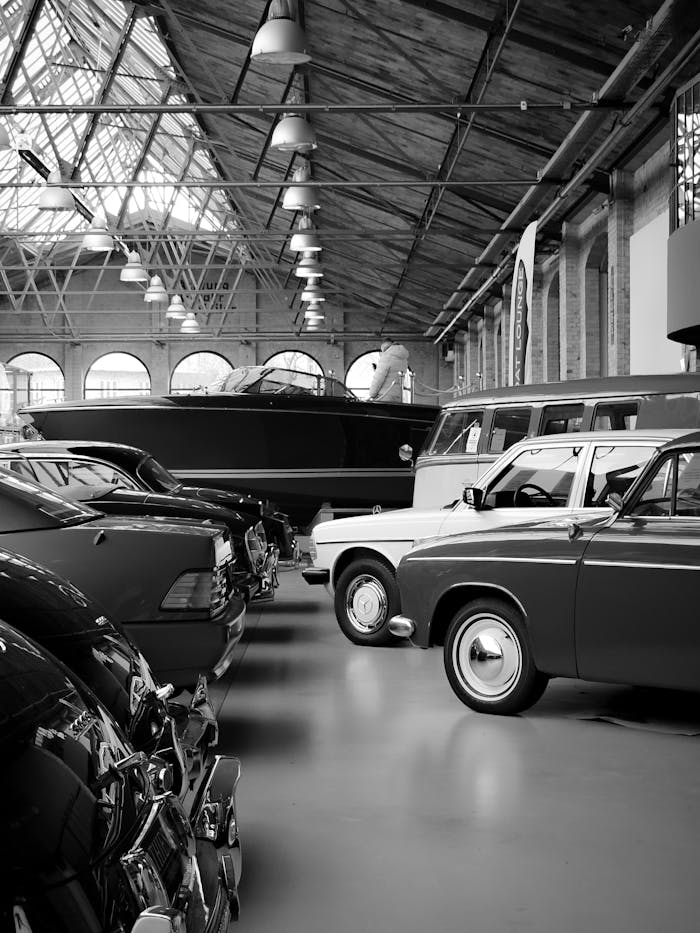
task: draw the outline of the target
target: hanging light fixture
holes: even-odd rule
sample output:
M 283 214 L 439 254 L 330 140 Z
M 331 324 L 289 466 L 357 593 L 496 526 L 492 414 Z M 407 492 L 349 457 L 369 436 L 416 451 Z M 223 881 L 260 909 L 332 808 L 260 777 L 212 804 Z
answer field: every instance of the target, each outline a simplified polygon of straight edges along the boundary
M 75 210 L 75 200 L 70 190 L 62 186 L 65 182 L 59 169 L 50 172 L 47 178 L 47 184 L 40 192 L 38 205 L 41 210 Z
M 172 299 L 166 311 L 166 318 L 171 319 L 186 319 L 187 314 L 182 297 L 179 295 L 175 295 Z
M 286 189 L 283 197 L 282 208 L 286 210 L 299 211 L 297 210 L 310 211 L 314 211 L 320 208 L 320 203 L 318 199 L 318 190 L 317 186 L 301 187 L 290 186 Z M 302 183 L 310 181 L 310 171 L 308 163 L 295 171 L 293 178 L 293 182 Z
M 297 65 L 310 61 L 311 57 L 307 50 L 307 44 L 304 31 L 295 20 L 288 0 L 272 0 L 269 8 L 267 21 L 258 29 L 252 44 L 250 56 L 254 61 L 276 64 Z
M 325 301 L 325 297 L 320 286 L 317 283 L 316 278 L 308 281 L 301 295 L 301 300 L 308 302 L 320 302 Z
M 200 333 L 200 326 L 193 312 L 187 312 L 185 318 L 182 322 L 180 328 L 181 333 L 192 334 L 196 334 Z
M 105 215 L 101 210 L 94 214 L 91 224 L 83 238 L 82 244 L 82 248 L 91 251 L 100 251 L 104 252 L 111 251 L 114 247 L 114 241 L 107 228 L 107 220 Z
M 310 306 L 304 313 L 304 318 L 306 322 L 317 321 L 321 322 L 325 320 L 325 313 L 321 310 L 311 310 Z
M 292 235 L 289 246 L 290 251 L 297 252 L 307 252 L 320 251 L 322 248 L 319 236 L 310 217 L 305 214 L 300 220 L 298 227 L 298 232 Z
M 127 261 L 125 265 L 121 270 L 120 275 L 120 280 L 124 282 L 148 282 L 148 274 L 142 265 L 139 253 L 136 251 L 130 251 L 127 257 Z
M 160 303 L 168 301 L 168 296 L 163 284 L 162 279 L 157 275 L 152 275 L 149 285 L 144 294 L 144 301 Z
M 314 130 L 310 123 L 302 116 L 291 114 L 285 114 L 275 127 L 270 142 L 270 148 L 280 151 L 293 151 L 307 153 L 317 148 L 317 142 Z
M 295 268 L 294 272 L 297 277 L 310 279 L 311 278 L 320 278 L 324 274 L 322 268 L 314 251 L 304 252 L 303 258 Z
M 306 323 L 306 331 L 317 331 L 322 329 L 324 323 L 324 319 L 315 319 L 313 320 L 308 320 Z

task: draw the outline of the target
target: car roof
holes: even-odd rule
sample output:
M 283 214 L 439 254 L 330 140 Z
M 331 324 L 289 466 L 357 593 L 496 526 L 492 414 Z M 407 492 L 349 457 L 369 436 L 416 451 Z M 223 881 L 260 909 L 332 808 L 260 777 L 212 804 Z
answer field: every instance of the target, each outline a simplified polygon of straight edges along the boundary
M 647 428 L 649 429 L 614 430 L 575 432 L 536 436 L 525 438 L 508 448 L 509 452 L 516 447 L 534 447 L 550 446 L 565 443 L 570 443 L 594 441 L 600 443 L 625 441 L 636 442 L 649 441 L 664 442 L 664 445 L 689 438 L 700 438 L 700 432 L 689 433 L 687 428 Z

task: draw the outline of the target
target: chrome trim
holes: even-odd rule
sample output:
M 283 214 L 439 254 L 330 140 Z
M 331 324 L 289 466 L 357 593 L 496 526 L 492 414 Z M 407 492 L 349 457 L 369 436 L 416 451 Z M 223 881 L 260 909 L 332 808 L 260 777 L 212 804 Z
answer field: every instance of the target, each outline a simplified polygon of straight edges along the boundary
M 409 638 L 414 634 L 416 626 L 414 620 L 402 615 L 397 615 L 390 618 L 388 624 L 389 631 L 395 636 L 403 638 Z
M 700 571 L 700 566 L 664 563 L 639 562 L 631 561 L 616 561 L 592 560 L 584 560 L 584 565 L 591 566 L 614 567 L 639 568 L 648 569 L 662 569 L 685 570 Z
M 512 563 L 527 563 L 573 565 L 577 563 L 576 559 L 552 558 L 496 557 L 468 556 L 424 556 L 406 557 L 406 561 L 450 561 Z
M 266 471 L 254 469 L 228 470 L 219 470 L 215 469 L 205 470 L 194 467 L 189 469 L 170 469 L 169 472 L 178 477 L 185 477 L 193 476 L 207 478 L 244 478 L 248 477 L 263 478 L 316 478 L 321 476 L 336 477 L 344 476 L 361 478 L 374 477 L 403 477 L 407 475 L 407 469 L 293 469 L 271 470 Z

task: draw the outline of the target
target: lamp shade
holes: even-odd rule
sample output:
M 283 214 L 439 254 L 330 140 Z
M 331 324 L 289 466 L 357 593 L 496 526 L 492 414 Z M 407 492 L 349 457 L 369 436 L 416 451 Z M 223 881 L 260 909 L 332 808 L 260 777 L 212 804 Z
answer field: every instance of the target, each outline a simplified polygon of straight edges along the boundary
M 144 300 L 147 302 L 165 302 L 168 300 L 168 296 L 163 284 L 162 279 L 157 274 L 151 277 L 149 285 L 144 294 Z
M 299 222 L 298 231 L 291 238 L 289 246 L 290 251 L 297 252 L 316 252 L 321 250 L 322 248 L 319 236 L 310 217 L 304 215 Z
M 187 314 L 182 297 L 179 295 L 175 295 L 172 299 L 166 311 L 166 318 L 171 319 L 186 319 Z
M 317 148 L 317 140 L 313 129 L 310 123 L 302 117 L 297 115 L 286 115 L 275 126 L 270 143 L 270 147 L 280 151 L 309 152 Z
M 140 257 L 138 251 L 129 251 L 126 265 L 121 269 L 120 276 L 120 280 L 124 282 L 148 282 L 148 275 L 141 263 Z
M 307 320 L 306 323 L 306 331 L 317 331 L 321 330 L 325 322 L 322 320 Z
M 40 192 L 38 205 L 41 210 L 75 210 L 75 201 L 73 196 L 69 189 L 61 186 L 64 181 L 59 170 L 52 170 L 47 177 L 47 184 Z
M 94 251 L 111 251 L 114 247 L 114 241 L 107 228 L 107 221 L 104 213 L 99 211 L 94 214 L 90 227 L 83 238 L 82 247 L 87 250 Z
M 325 320 L 325 315 L 322 311 L 314 310 L 307 309 L 304 313 L 304 318 L 306 322 L 315 321 L 321 321 Z
M 182 322 L 180 328 L 181 333 L 192 334 L 196 334 L 200 333 L 200 326 L 193 312 L 187 312 L 185 318 Z
M 308 187 L 301 187 L 291 186 L 285 190 L 282 204 L 282 208 L 286 210 L 295 210 L 313 211 L 320 208 L 320 203 L 318 199 L 318 190 L 316 186 L 312 185 Z M 294 182 L 306 182 L 310 181 L 310 173 L 308 167 L 304 166 L 296 171 L 293 178 Z
M 294 19 L 287 0 L 271 0 L 267 21 L 258 30 L 254 38 L 251 49 L 251 59 L 260 62 L 290 65 L 302 64 L 311 60 L 304 31 Z
M 304 252 L 303 258 L 296 267 L 294 271 L 296 276 L 302 278 L 319 278 L 323 276 L 323 271 L 314 251 Z
M 323 294 L 321 287 L 316 284 L 316 280 L 308 282 L 301 295 L 301 300 L 308 302 L 320 302 L 325 301 L 325 297 Z

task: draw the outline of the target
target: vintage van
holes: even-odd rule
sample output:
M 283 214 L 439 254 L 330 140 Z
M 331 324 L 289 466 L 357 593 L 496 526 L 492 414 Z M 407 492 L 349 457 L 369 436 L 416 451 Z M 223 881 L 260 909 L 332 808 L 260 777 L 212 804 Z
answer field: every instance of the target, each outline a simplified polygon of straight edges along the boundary
M 464 487 L 471 484 L 509 447 L 526 437 L 598 430 L 624 430 L 636 428 L 700 428 L 700 373 L 680 373 L 667 375 L 620 376 L 501 388 L 468 394 L 445 405 L 416 460 L 413 506 L 420 509 L 440 507 L 461 497 Z

